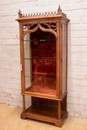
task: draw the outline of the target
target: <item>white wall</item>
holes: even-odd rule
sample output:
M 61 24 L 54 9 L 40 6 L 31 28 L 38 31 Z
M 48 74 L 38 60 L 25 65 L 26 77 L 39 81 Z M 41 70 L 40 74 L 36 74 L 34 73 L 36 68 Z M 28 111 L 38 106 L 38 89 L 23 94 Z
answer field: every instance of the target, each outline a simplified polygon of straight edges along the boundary
M 68 73 L 68 109 L 69 115 L 80 117 L 87 118 L 87 0 L 4 0 L 0 0 L 0 102 L 3 103 L 19 106 L 21 106 L 22 102 L 20 92 L 21 88 L 20 81 L 20 62 L 19 55 L 20 57 L 19 48 L 19 32 L 18 23 L 14 20 L 18 17 L 17 13 L 20 8 L 22 12 L 25 13 L 41 12 L 48 11 L 55 11 L 58 9 L 58 5 L 61 5 L 63 12 L 65 12 L 70 20 L 69 25 L 69 31 L 68 44 L 69 48 Z

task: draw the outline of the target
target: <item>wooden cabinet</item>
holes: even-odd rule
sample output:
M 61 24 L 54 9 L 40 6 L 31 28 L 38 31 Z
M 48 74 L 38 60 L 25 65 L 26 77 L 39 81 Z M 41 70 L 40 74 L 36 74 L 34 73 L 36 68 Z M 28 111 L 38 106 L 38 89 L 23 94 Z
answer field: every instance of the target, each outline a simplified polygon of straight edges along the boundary
M 59 5 L 58 11 L 56 12 L 49 12 L 41 13 L 29 14 L 23 15 L 19 9 L 19 11 L 18 16 L 19 14 L 19 18 L 16 20 L 19 22 L 20 42 L 20 52 L 21 72 L 21 91 L 23 98 L 23 111 L 21 115 L 21 119 L 29 118 L 48 122 L 53 123 L 57 126 L 61 127 L 63 124 L 64 120 L 67 116 L 67 51 L 68 53 L 67 48 L 68 24 L 69 20 L 66 16 L 61 10 Z M 31 98 L 31 106 L 27 107 L 26 106 L 26 99 L 25 101 L 26 96 L 30 96 Z

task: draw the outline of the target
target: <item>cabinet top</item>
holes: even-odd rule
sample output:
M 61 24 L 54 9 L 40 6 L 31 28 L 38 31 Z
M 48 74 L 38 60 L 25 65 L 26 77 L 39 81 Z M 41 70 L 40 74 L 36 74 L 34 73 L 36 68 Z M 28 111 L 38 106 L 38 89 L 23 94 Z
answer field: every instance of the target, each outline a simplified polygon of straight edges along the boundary
M 50 12 L 52 11 L 48 12 L 39 13 L 35 13 L 31 14 L 33 13 L 27 14 L 22 14 L 22 13 L 19 9 L 18 15 L 18 19 L 15 19 L 19 22 L 21 22 L 29 20 L 45 20 L 43 19 L 47 20 L 52 19 L 53 20 L 58 19 L 56 20 L 61 19 L 65 21 L 65 22 L 69 22 L 69 20 L 66 15 L 67 14 L 63 13 L 60 7 L 60 4 L 59 7 L 57 11 Z

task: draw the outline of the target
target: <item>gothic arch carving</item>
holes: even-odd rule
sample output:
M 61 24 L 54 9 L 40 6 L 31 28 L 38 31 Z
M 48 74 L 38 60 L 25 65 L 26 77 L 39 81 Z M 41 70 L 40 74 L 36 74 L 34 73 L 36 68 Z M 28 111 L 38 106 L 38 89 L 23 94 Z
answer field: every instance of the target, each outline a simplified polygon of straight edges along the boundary
M 57 34 L 56 29 L 57 31 L 56 23 L 37 23 L 35 24 L 27 24 L 23 25 L 23 32 L 22 37 L 23 37 L 28 33 L 32 33 L 38 30 L 39 29 L 44 32 L 49 32 L 53 34 L 53 36 L 54 34 L 57 39 Z

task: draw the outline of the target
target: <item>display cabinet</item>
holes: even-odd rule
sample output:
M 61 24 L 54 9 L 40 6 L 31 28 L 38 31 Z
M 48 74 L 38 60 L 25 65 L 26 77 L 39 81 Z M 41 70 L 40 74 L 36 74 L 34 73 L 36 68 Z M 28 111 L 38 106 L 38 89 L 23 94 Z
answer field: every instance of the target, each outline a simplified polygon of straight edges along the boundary
M 19 11 L 18 16 L 19 16 L 17 20 L 19 22 L 20 42 L 20 53 L 21 73 L 21 93 L 23 97 L 23 111 L 21 115 L 22 120 L 23 119 L 28 118 L 53 123 L 57 126 L 61 127 L 62 126 L 64 121 L 68 114 L 67 113 L 67 51 L 67 46 L 68 28 L 68 24 L 69 20 L 66 15 L 62 11 L 59 6 L 58 10 L 54 12 L 35 13 L 33 14 L 22 14 L 20 10 Z M 31 98 L 31 105 L 27 107 L 26 104 L 26 96 L 30 96 Z

